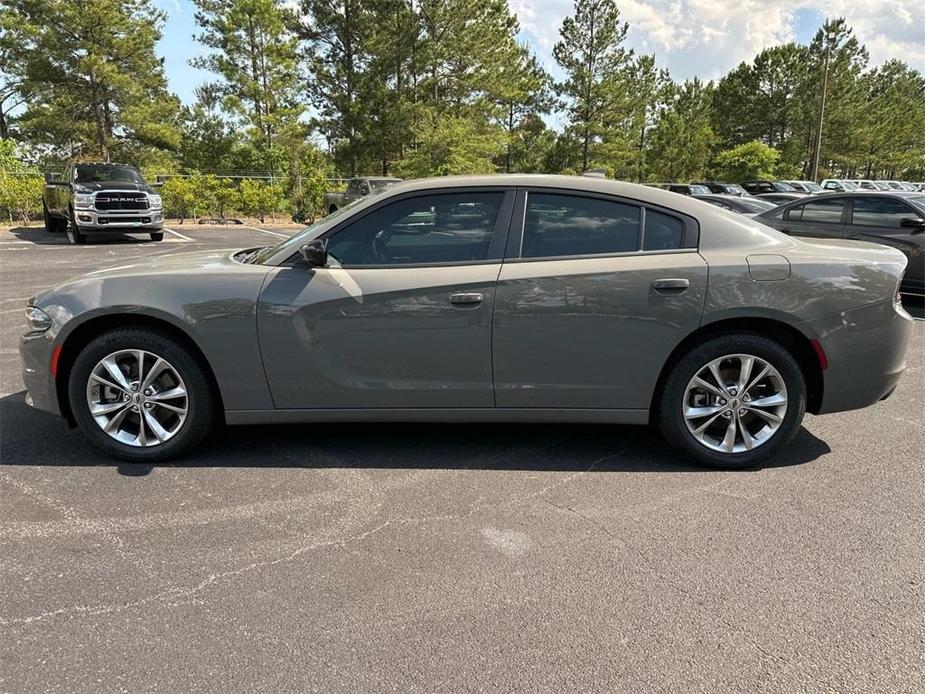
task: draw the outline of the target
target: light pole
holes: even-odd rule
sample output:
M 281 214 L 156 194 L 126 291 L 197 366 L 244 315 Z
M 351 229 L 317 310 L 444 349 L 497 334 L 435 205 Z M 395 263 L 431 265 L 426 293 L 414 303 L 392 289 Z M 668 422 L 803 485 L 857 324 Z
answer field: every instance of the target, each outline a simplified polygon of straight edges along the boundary
M 818 170 L 820 155 L 823 126 L 827 92 L 827 87 L 829 72 L 830 53 L 831 47 L 836 39 L 836 35 L 834 31 L 828 31 L 825 36 L 824 73 L 824 78 L 818 126 L 817 131 L 813 166 L 811 172 L 811 180 L 818 183 Z

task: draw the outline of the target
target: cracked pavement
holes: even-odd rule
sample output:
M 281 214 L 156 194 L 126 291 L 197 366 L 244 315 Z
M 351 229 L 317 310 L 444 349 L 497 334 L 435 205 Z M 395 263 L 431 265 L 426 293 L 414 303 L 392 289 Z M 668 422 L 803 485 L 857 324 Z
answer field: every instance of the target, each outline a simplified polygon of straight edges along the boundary
M 685 465 L 647 428 L 561 425 L 329 425 L 229 428 L 217 434 L 198 455 L 168 465 L 132 466 L 103 458 L 63 423 L 24 406 L 16 348 L 22 300 L 58 278 L 147 254 L 274 241 L 254 230 L 183 228 L 187 241 L 158 244 L 123 242 L 68 250 L 36 234 L 0 235 L 0 691 L 335 691 L 920 692 L 925 678 L 925 399 L 925 323 L 918 323 L 909 369 L 893 398 L 866 410 L 808 419 L 792 447 L 771 466 L 748 472 L 721 472 Z

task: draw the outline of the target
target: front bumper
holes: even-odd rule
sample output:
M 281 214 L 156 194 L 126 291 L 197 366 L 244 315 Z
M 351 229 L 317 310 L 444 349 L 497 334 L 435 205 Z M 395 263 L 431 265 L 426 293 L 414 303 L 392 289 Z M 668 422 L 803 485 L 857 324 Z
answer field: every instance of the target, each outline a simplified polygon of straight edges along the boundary
M 53 347 L 53 342 L 44 334 L 23 335 L 20 339 L 19 349 L 22 363 L 22 378 L 27 390 L 26 397 L 26 403 L 37 409 L 61 416 L 61 412 L 57 394 L 56 381 L 51 372 L 51 366 Z
M 82 231 L 100 231 L 113 230 L 125 232 L 134 230 L 145 231 L 157 231 L 163 229 L 164 219 L 162 209 L 150 209 L 127 211 L 99 211 L 92 209 L 81 210 L 76 208 L 74 215 L 78 228 Z
M 818 336 L 829 363 L 828 369 L 823 372 L 823 398 L 818 414 L 823 414 L 863 408 L 883 399 L 893 391 L 906 367 L 905 359 L 914 328 L 914 321 L 898 302 L 891 299 L 809 321 L 808 326 Z

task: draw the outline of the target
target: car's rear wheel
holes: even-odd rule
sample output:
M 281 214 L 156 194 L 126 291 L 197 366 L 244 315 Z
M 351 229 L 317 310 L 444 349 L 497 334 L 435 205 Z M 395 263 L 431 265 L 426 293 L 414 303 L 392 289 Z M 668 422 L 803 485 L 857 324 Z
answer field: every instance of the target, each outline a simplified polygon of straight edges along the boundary
M 720 335 L 698 344 L 674 364 L 665 382 L 656 413 L 659 424 L 667 440 L 685 457 L 710 466 L 725 468 L 747 468 L 771 457 L 790 442 L 800 426 L 806 408 L 806 386 L 800 367 L 790 353 L 774 340 L 755 334 L 742 333 Z
M 68 391 L 71 410 L 80 428 L 91 442 L 108 454 L 134 462 L 151 462 L 172 458 L 190 449 L 205 437 L 213 421 L 214 404 L 206 374 L 194 356 L 183 346 L 171 338 L 153 330 L 133 328 L 114 330 L 103 334 L 91 341 L 78 355 L 71 371 Z

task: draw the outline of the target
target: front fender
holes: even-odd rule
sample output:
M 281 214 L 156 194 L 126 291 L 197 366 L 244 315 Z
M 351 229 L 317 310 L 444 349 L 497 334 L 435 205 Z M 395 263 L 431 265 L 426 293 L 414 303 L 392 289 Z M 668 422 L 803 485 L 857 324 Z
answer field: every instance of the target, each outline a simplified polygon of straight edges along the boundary
M 121 318 L 127 323 L 165 324 L 183 333 L 198 347 L 214 374 L 226 409 L 272 409 L 272 402 L 264 373 L 256 331 L 256 303 L 265 272 L 248 271 L 248 266 L 239 266 L 240 272 L 161 276 L 154 274 L 146 277 L 118 276 L 79 279 L 58 288 L 38 305 L 52 317 L 54 325 L 48 336 L 54 346 L 66 346 L 68 340 L 77 330 L 84 334 L 98 324 L 100 330 L 118 323 Z

